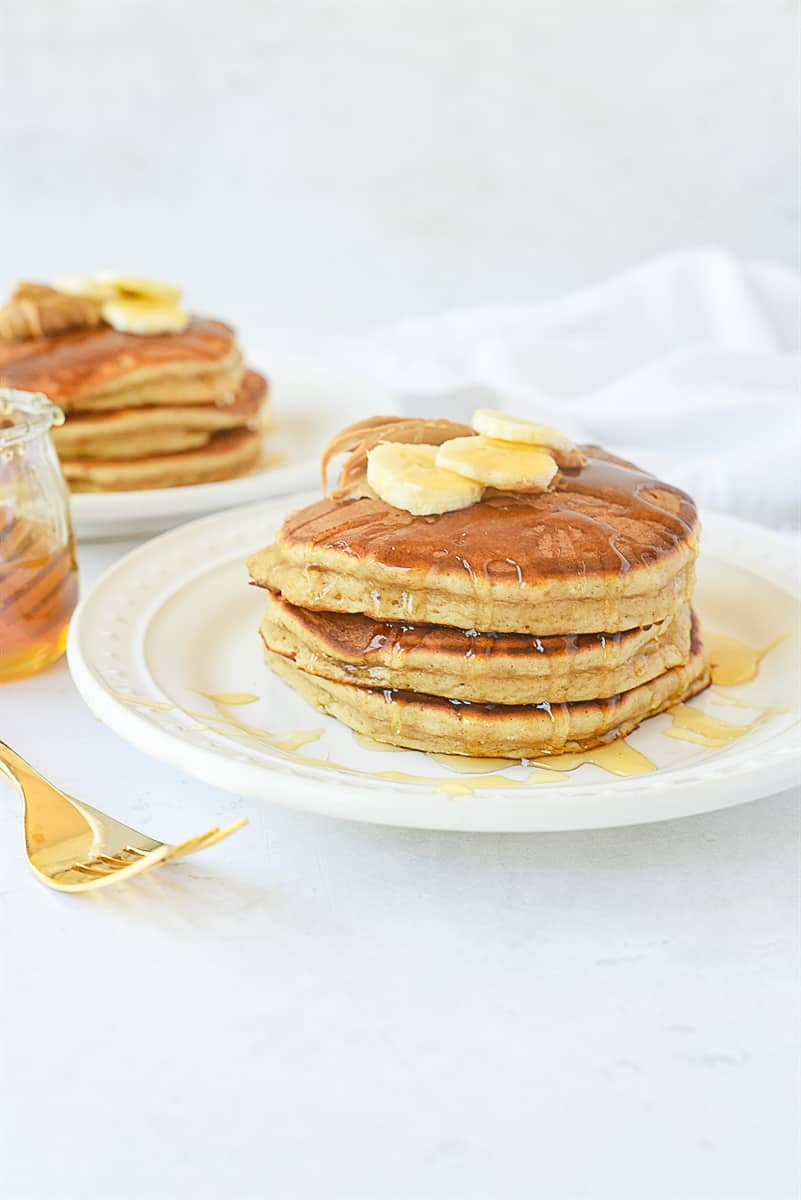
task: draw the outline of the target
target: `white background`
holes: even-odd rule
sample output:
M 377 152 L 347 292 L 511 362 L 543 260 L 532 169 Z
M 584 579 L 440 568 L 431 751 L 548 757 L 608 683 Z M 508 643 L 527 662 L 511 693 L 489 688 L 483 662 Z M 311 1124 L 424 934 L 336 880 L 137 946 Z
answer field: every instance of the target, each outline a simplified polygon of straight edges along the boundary
M 537 300 L 605 276 L 653 254 L 687 245 L 718 243 L 740 253 L 798 264 L 798 15 L 791 0 L 680 0 L 656 5 L 638 0 L 272 0 L 30 0 L 0 0 L 0 283 L 114 266 L 185 283 L 196 309 L 236 318 L 256 338 L 250 313 L 271 324 L 353 324 L 461 304 Z
M 145 758 L 98 725 L 78 700 L 63 663 L 38 678 L 0 688 L 0 734 L 66 788 L 157 836 L 176 840 L 246 811 L 251 825 L 225 845 L 121 890 L 79 900 L 40 888 L 22 861 L 19 809 L 9 789 L 0 788 L 0 1190 L 10 1200 L 102 1196 L 119 1200 L 675 1200 L 796 1200 L 798 1193 L 798 802 L 793 794 L 682 822 L 585 834 L 475 837 L 363 827 L 238 801 Z M 665 250 L 708 243 L 797 265 L 797 6 L 783 1 L 423 0 L 248 3 L 243 0 L 0 0 L 0 284 L 115 266 L 184 283 L 194 308 L 233 318 L 258 346 L 258 326 L 339 327 L 470 303 L 538 301 Z M 84 589 L 124 547 L 82 547 Z

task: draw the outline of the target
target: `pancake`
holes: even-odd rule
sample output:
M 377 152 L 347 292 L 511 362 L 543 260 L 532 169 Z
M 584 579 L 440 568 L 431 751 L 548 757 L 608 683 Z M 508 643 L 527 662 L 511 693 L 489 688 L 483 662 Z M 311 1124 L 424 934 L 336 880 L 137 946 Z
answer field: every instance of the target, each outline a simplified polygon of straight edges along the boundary
M 242 379 L 244 367 L 239 356 L 231 366 L 224 371 L 161 377 L 89 396 L 82 396 L 73 403 L 68 403 L 66 410 L 68 417 L 78 413 L 104 412 L 133 407 L 142 407 L 154 405 L 189 406 L 208 403 L 232 402 Z
M 643 720 L 697 693 L 709 683 L 697 622 L 690 609 L 700 528 L 695 505 L 688 495 L 595 446 L 573 448 L 545 492 L 486 490 L 478 503 L 436 515 L 416 516 L 379 498 L 366 476 L 370 449 L 385 443 L 435 446 L 471 434 L 449 422 L 376 417 L 343 430 L 323 457 L 323 475 L 331 454 L 347 453 L 335 492 L 287 517 L 273 542 L 247 561 L 253 582 L 267 590 L 267 610 L 260 629 L 268 665 L 315 707 L 376 740 L 423 751 L 484 757 L 528 758 L 589 749 L 629 733 Z M 407 491 L 415 499 L 428 478 L 423 473 Z
M 603 698 L 625 691 L 687 661 L 690 649 L 690 609 L 687 605 L 675 616 L 647 628 L 612 634 L 561 635 L 541 638 L 525 634 L 489 634 L 446 627 L 379 622 L 359 614 L 322 613 L 296 608 L 271 592 L 260 631 L 266 648 L 292 660 L 304 672 L 331 680 L 381 689 L 392 688 L 478 702 L 519 704 Z
M 61 458 L 130 459 L 183 451 L 204 445 L 219 431 L 241 427 L 265 430 L 267 423 L 264 407 L 267 394 L 267 381 L 254 371 L 247 371 L 233 399 L 191 406 L 152 406 L 97 413 L 73 413 L 63 426 L 52 431 L 53 439 Z
M 293 605 L 315 611 L 362 613 L 379 620 L 434 624 L 495 633 L 526 633 L 542 637 L 556 634 L 613 633 L 655 624 L 675 615 L 691 599 L 699 526 L 695 504 L 686 494 L 596 447 L 586 446 L 584 467 L 559 472 L 554 490 L 538 494 L 490 493 L 468 509 L 418 518 L 373 496 L 327 497 L 288 516 L 272 545 L 252 556 L 247 564 L 254 582 L 280 594 Z
M 483 757 L 529 758 L 588 749 L 630 733 L 646 718 L 692 696 L 707 686 L 709 679 L 696 626 L 691 651 L 686 662 L 626 691 L 603 699 L 533 705 L 479 704 L 409 691 L 368 688 L 321 678 L 299 669 L 292 661 L 266 649 L 265 658 L 270 668 L 314 707 L 375 740 L 421 751 Z
M 220 481 L 244 474 L 258 466 L 262 455 L 262 432 L 243 428 L 217 432 L 202 446 L 179 453 L 158 454 L 134 459 L 62 458 L 61 463 L 64 474 L 71 489 L 78 492 L 121 491 L 180 486 Z
M 44 393 L 68 414 L 77 411 L 92 411 L 163 403 L 192 405 L 236 394 L 243 368 L 233 329 L 221 322 L 194 317 L 185 332 L 143 336 L 120 332 L 106 325 L 51 336 L 17 341 L 0 338 L 0 385 Z

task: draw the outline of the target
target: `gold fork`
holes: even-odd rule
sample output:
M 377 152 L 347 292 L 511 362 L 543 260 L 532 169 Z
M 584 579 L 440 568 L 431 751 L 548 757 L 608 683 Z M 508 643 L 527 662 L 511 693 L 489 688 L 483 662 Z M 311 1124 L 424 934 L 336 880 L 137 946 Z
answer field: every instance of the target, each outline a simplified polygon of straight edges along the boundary
M 121 823 L 92 807 L 69 796 L 52 785 L 6 744 L 0 741 L 0 775 L 4 775 L 15 785 L 23 799 L 26 853 L 31 867 L 40 881 L 57 890 L 69 892 L 87 891 L 121 881 L 172 859 L 205 849 L 228 836 L 246 823 L 246 817 L 222 829 L 217 827 L 176 846 L 157 841 Z

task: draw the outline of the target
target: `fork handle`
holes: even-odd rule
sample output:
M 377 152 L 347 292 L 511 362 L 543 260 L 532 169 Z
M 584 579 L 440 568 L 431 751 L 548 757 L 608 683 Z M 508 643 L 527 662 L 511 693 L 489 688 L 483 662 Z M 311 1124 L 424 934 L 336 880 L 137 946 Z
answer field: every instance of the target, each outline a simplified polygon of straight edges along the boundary
M 39 781 L 46 782 L 40 774 L 25 760 L 4 742 L 0 741 L 0 772 L 14 785 L 21 790 L 24 789 L 24 782 L 26 778 Z
M 4 742 L 0 742 L 0 774 L 4 774 L 7 780 L 18 787 L 22 787 L 22 780 L 18 777 L 34 770 L 29 763 L 22 758 Z

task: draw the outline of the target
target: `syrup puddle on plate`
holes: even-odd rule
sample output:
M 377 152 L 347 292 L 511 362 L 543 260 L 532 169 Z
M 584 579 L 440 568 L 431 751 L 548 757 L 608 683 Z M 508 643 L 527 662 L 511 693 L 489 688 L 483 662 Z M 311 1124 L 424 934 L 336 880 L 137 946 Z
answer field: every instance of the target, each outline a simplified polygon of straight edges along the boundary
M 460 794 L 479 788 L 510 785 L 516 787 L 563 781 L 574 771 L 586 763 L 592 763 L 610 774 L 620 777 L 634 777 L 655 771 L 656 767 L 647 757 L 622 738 L 612 743 L 586 751 L 526 759 L 486 758 L 434 753 L 427 754 L 428 758 L 455 773 L 473 778 L 456 781 L 438 783 L 437 790 Z M 358 744 L 369 750 L 401 752 L 402 748 L 388 745 L 361 734 L 353 733 Z M 498 772 L 521 766 L 532 768 L 524 781 L 499 776 Z M 379 772 L 376 777 L 410 780 L 419 778 L 400 772 Z M 435 779 L 427 779 L 431 783 L 436 783 Z
M 494 775 L 503 770 L 520 766 L 536 768 L 528 776 L 528 782 L 549 782 L 548 775 L 564 777 L 586 763 L 591 763 L 616 776 L 631 777 L 651 772 L 656 769 L 650 759 L 630 745 L 624 738 L 612 743 L 586 751 L 527 759 L 487 758 L 435 753 L 428 753 L 426 757 L 458 774 L 472 776 Z M 368 736 L 353 732 L 354 739 L 365 749 L 382 752 L 402 752 L 403 748 L 379 742 Z M 466 782 L 461 786 L 470 786 Z
M 589 750 L 524 759 L 484 758 L 432 753 L 426 756 L 461 778 L 440 778 L 397 771 L 364 770 L 298 753 L 301 748 L 323 737 L 323 729 L 302 730 L 282 735 L 248 724 L 218 709 L 254 704 L 260 697 L 250 692 L 196 692 L 218 708 L 217 713 L 199 713 L 165 702 L 114 692 L 115 697 L 124 703 L 159 711 L 176 710 L 203 723 L 203 728 L 215 733 L 225 732 L 254 739 L 270 746 L 295 763 L 351 775 L 426 786 L 453 797 L 468 796 L 479 790 L 499 788 L 521 789 L 540 784 L 561 784 L 583 765 L 592 764 L 612 776 L 631 778 L 654 772 L 658 767 L 624 738 Z M 759 714 L 751 721 L 740 725 L 725 721 L 683 702 L 666 711 L 673 723 L 662 731 L 665 736 L 714 749 L 728 745 L 761 725 L 771 715 L 787 710 L 756 705 L 722 690 L 754 680 L 763 659 L 789 636 L 784 633 L 759 650 L 729 636 L 707 632 L 704 642 L 711 668 L 713 703 L 748 709 Z M 365 750 L 401 754 L 405 748 L 382 742 L 370 736 L 352 731 L 355 741 Z M 518 767 L 530 768 L 524 779 L 511 778 L 498 772 Z
M 428 757 L 456 773 L 482 775 L 494 773 L 511 767 L 520 765 L 521 761 L 498 757 L 494 758 L 470 757 L 458 755 L 431 753 Z
M 708 693 L 711 703 L 720 706 L 735 707 L 754 711 L 759 707 L 752 702 L 747 701 L 726 692 L 723 688 L 711 686 Z
M 203 729 L 219 734 L 221 725 L 229 732 L 251 737 L 287 754 L 291 754 L 303 746 L 319 739 L 324 732 L 322 728 L 311 730 L 301 730 L 285 735 L 278 735 L 269 730 L 246 724 L 235 717 L 221 713 L 205 713 L 183 708 L 170 703 L 114 692 L 115 698 L 134 707 L 142 707 L 159 711 L 177 711 L 201 723 Z M 232 706 L 248 704 L 261 698 L 251 693 L 213 693 L 196 692 L 216 703 Z
M 570 772 L 589 762 L 616 777 L 634 777 L 656 771 L 656 766 L 652 761 L 628 743 L 624 737 L 608 744 L 584 751 L 540 757 L 532 760 L 538 767 L 563 772 Z
M 686 703 L 678 704 L 668 710 L 672 722 L 670 727 L 662 731 L 665 736 L 714 749 L 722 748 L 758 728 L 770 716 L 785 711 L 774 706 L 763 706 L 751 703 L 721 689 L 748 683 L 755 679 L 764 658 L 787 639 L 788 634 L 779 635 L 763 648 L 754 648 L 735 638 L 713 632 L 706 632 L 703 639 L 713 685 L 710 698 L 712 703 L 746 709 L 758 714 L 751 722 L 737 724 L 724 720 Z
M 732 637 L 712 632 L 706 632 L 702 635 L 705 653 L 710 664 L 712 683 L 721 686 L 734 686 L 750 682 L 756 678 L 762 660 L 789 636 L 785 633 L 779 636 L 761 649 L 754 648 Z
M 400 753 L 404 752 L 404 748 L 402 747 L 379 741 L 367 735 L 353 731 L 353 739 L 364 749 L 379 752 Z
M 158 701 L 113 691 L 112 695 L 119 701 L 135 707 L 140 707 L 163 712 L 171 711 L 176 707 L 172 703 L 163 701 Z
M 221 732 L 213 726 L 223 726 L 226 732 L 242 735 L 256 739 L 290 756 L 300 748 L 321 738 L 324 732 L 323 728 L 296 731 L 288 734 L 277 734 L 272 731 L 246 724 L 233 716 L 222 714 L 204 714 L 181 710 L 191 717 L 205 721 L 212 732 Z
M 756 729 L 774 711 L 769 708 L 759 709 L 759 714 L 753 721 L 742 724 L 734 724 L 715 717 L 703 711 L 682 703 L 667 710 L 672 719 L 672 725 L 663 731 L 665 736 L 712 748 L 720 748 Z

